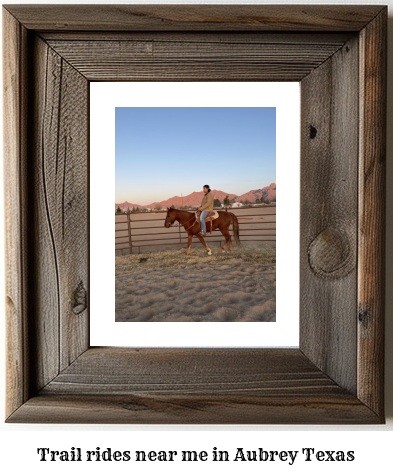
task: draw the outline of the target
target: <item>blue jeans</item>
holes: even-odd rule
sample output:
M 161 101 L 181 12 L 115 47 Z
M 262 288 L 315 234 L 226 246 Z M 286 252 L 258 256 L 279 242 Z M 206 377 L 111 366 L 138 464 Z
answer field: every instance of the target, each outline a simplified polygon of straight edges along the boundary
M 206 233 L 206 227 L 205 218 L 208 216 L 209 212 L 210 211 L 202 211 L 200 216 L 200 220 L 203 234 L 204 233 Z

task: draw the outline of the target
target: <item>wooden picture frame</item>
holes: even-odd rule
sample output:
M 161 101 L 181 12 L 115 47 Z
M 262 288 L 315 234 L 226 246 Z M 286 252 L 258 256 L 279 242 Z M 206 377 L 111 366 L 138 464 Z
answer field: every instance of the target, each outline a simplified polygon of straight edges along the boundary
M 383 423 L 384 258 L 386 50 L 387 7 L 380 6 L 236 6 L 34 5 L 11 5 L 3 7 L 4 41 L 6 221 L 7 315 L 7 422 L 20 423 L 164 423 L 243 424 L 288 423 Z M 138 349 L 89 346 L 89 81 L 299 81 L 301 85 L 301 158 L 300 343 L 298 349 Z

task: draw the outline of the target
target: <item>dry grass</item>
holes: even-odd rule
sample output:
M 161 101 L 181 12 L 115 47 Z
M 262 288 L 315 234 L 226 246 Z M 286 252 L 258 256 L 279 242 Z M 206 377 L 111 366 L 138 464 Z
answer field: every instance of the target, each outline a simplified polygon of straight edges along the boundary
M 208 266 L 213 266 L 229 264 L 238 264 L 243 262 L 253 264 L 275 264 L 276 258 L 276 253 L 275 248 L 236 247 L 230 252 L 223 253 L 218 249 L 214 249 L 209 257 L 205 249 L 192 249 L 187 258 L 184 250 L 166 250 L 159 252 L 146 252 L 142 254 L 134 254 L 116 257 L 116 274 L 136 270 L 157 268 L 186 268 L 199 265 Z

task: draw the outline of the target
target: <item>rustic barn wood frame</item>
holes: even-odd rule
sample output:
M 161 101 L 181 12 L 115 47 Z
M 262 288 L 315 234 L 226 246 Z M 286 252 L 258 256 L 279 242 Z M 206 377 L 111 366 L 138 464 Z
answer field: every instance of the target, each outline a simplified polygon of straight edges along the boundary
M 383 423 L 384 257 L 386 44 L 387 7 L 374 6 L 208 6 L 12 5 L 3 7 L 4 44 L 7 283 L 7 421 L 29 423 L 301 423 Z M 89 81 L 299 81 L 301 85 L 301 231 L 300 345 L 298 349 L 166 349 L 89 347 Z

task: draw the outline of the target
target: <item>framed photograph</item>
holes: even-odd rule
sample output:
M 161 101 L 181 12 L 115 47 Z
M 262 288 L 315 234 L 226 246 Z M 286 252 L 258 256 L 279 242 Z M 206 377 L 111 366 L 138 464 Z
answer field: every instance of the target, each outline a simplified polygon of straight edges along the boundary
M 387 7 L 377 6 L 267 6 L 213 5 L 196 6 L 72 5 L 3 6 L 5 165 L 6 186 L 7 344 L 7 421 L 15 423 L 286 424 L 384 424 L 383 374 L 384 298 L 386 51 Z M 240 83 L 245 87 L 274 82 L 294 82 L 300 86 L 300 154 L 299 285 L 295 299 L 288 295 L 288 312 L 299 313 L 298 347 L 236 346 L 183 347 L 136 344 L 129 348 L 91 344 L 90 324 L 103 301 L 114 299 L 114 285 L 103 289 L 98 302 L 92 291 L 93 272 L 97 276 L 97 257 L 90 252 L 101 236 L 91 234 L 92 209 L 100 205 L 91 200 L 94 139 L 90 134 L 90 94 L 97 82 L 144 83 L 203 83 Z M 111 223 L 111 251 L 103 247 L 102 254 L 113 253 L 113 227 Z M 113 223 L 113 199 L 110 212 Z

